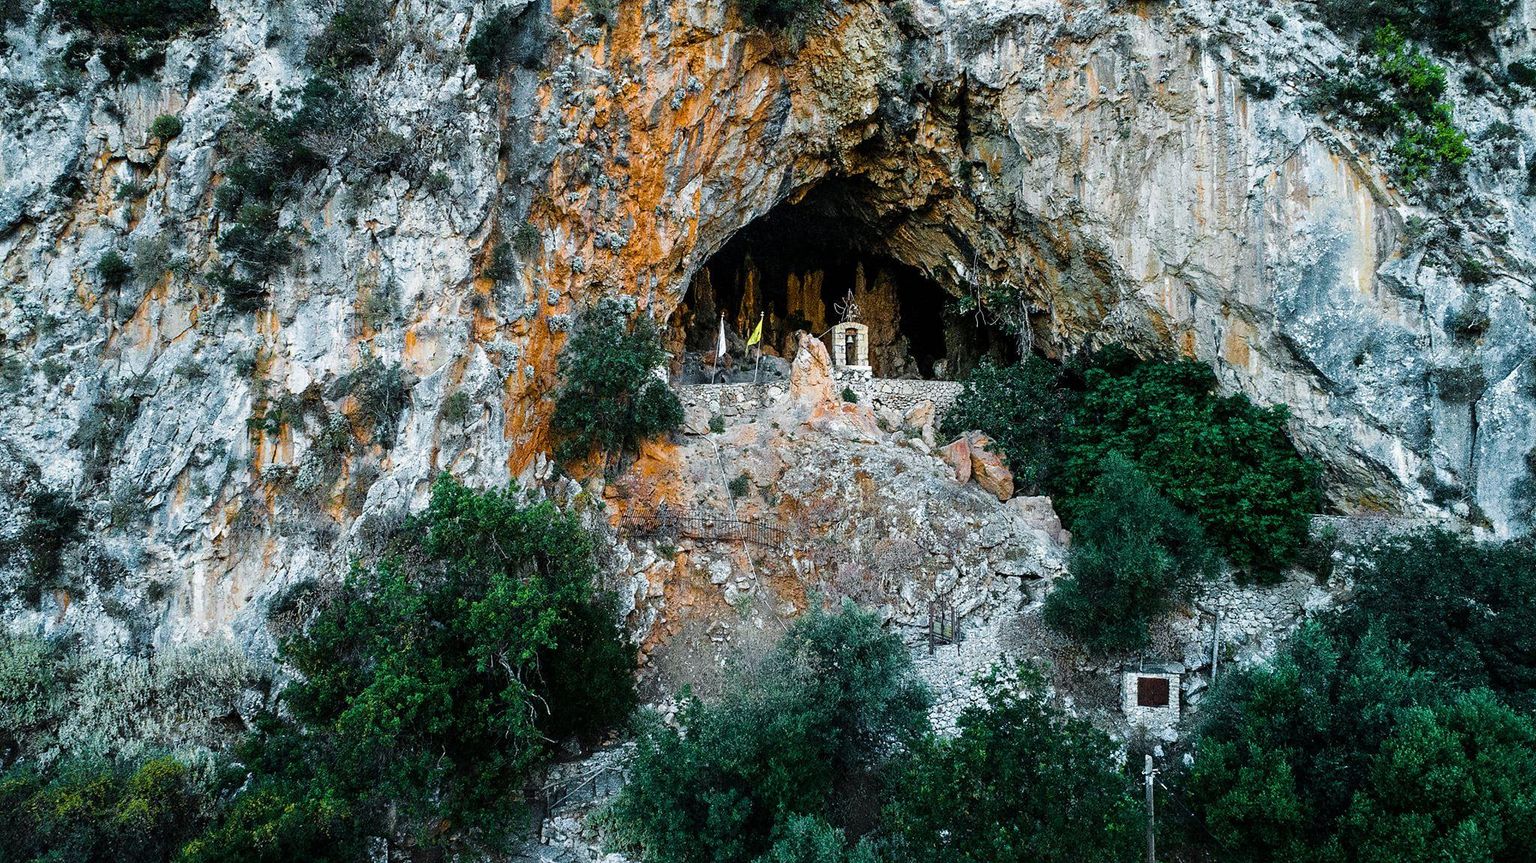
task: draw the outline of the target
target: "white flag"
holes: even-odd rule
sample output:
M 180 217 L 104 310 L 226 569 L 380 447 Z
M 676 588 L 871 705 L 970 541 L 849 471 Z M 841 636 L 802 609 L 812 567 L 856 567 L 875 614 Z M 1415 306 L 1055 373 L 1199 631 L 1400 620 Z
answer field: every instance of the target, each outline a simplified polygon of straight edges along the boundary
M 720 322 L 717 351 L 716 350 L 717 361 L 725 356 L 727 350 L 726 333 L 723 313 L 720 318 Z

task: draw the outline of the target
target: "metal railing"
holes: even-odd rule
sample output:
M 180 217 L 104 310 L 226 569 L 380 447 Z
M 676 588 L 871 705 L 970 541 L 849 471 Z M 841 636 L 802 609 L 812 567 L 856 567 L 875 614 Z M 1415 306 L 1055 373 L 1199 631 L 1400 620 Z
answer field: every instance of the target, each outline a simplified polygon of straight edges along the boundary
M 732 542 L 741 541 L 771 548 L 785 548 L 788 542 L 788 532 L 777 526 L 725 516 L 701 509 L 672 509 L 663 504 L 652 512 L 627 515 L 621 519 L 620 530 L 625 535 L 644 538 L 686 538 L 708 542 Z

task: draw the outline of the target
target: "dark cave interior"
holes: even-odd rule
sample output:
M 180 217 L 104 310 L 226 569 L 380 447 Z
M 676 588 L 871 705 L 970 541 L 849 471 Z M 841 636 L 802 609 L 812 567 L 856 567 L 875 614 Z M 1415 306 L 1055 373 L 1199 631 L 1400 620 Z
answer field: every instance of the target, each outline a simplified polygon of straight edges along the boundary
M 794 334 L 803 330 L 822 337 L 841 320 L 849 297 L 858 306 L 858 320 L 869 327 L 869 358 L 875 377 L 955 379 L 988 355 L 1004 363 L 1017 359 L 1016 340 L 962 312 L 955 298 L 922 271 L 898 260 L 886 250 L 881 227 L 870 220 L 855 183 L 835 181 L 816 187 L 800 202 L 782 204 L 740 230 L 698 270 L 668 325 L 667 345 L 675 357 L 673 373 L 691 383 L 715 352 L 720 314 L 724 314 L 729 352 L 741 368 L 746 356 L 744 341 L 761 316 L 764 326 L 764 356 L 792 359 Z

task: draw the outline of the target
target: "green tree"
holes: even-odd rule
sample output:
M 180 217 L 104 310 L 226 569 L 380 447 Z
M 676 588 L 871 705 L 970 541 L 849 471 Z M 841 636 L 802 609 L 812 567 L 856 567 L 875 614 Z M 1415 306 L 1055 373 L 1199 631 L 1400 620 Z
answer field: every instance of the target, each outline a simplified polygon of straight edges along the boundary
M 1140 844 L 1142 816 L 1127 778 L 1116 769 L 1111 741 L 1086 721 L 1073 718 L 1046 702 L 1038 676 L 1021 668 L 1019 681 L 995 674 L 982 681 L 987 705 L 967 708 L 959 719 L 960 734 L 951 740 L 929 735 L 894 770 L 890 802 L 885 809 L 884 827 L 891 835 L 893 859 L 917 863 L 1088 863 L 1135 860 Z
M 1305 626 L 1270 667 L 1245 670 L 1222 681 L 1201 730 L 1196 759 L 1187 782 L 1195 810 L 1223 858 L 1257 861 L 1326 861 L 1342 863 L 1446 860 L 1528 860 L 1536 803 L 1529 790 L 1536 765 L 1536 739 L 1530 716 L 1501 705 L 1488 690 L 1459 690 L 1408 664 L 1405 652 L 1373 629 L 1355 641 L 1315 622 Z
M 757 859 L 754 863 L 875 863 L 878 859 L 873 847 L 866 839 L 850 845 L 844 831 L 815 816 L 794 816 L 787 819 L 781 828 L 779 836 L 767 852 Z
M 1516 713 L 1483 689 L 1458 694 L 1448 706 L 1410 708 L 1370 760 L 1366 779 L 1341 821 L 1339 842 L 1348 860 L 1369 863 L 1445 860 L 1530 861 L 1536 853 L 1529 845 L 1536 833 L 1536 730 L 1529 714 Z
M 1088 499 L 1080 505 L 1074 527 L 1068 578 L 1055 585 L 1045 602 L 1045 621 L 1096 651 L 1131 651 L 1146 646 L 1148 623 L 1170 610 L 1176 600 L 1188 598 L 1199 581 L 1213 574 L 1216 564 L 1198 523 L 1158 493 L 1128 459 L 1114 451 L 1105 458 Z
M 1442 682 L 1464 688 L 1487 687 L 1519 708 L 1536 708 L 1536 592 L 1530 579 L 1536 570 L 1536 546 L 1529 542 L 1477 542 L 1450 532 L 1436 530 L 1399 538 L 1386 544 L 1355 575 L 1357 586 L 1352 606 L 1343 612 L 1333 626 L 1347 637 L 1357 638 L 1370 628 L 1403 647 L 1411 664 L 1433 671 Z
M 1330 26 L 1347 33 L 1368 32 L 1384 24 L 1389 24 L 1406 33 L 1429 42 L 1441 51 L 1472 54 L 1489 50 L 1491 31 L 1503 22 L 1513 6 L 1508 0 L 1321 0 L 1317 8 L 1323 18 Z
M 965 378 L 963 391 L 943 420 L 941 427 L 945 435 L 956 436 L 970 430 L 982 430 L 999 445 L 1017 482 L 1030 493 L 1040 493 L 1051 484 L 1059 467 L 1061 433 L 1075 394 L 1062 386 L 1058 370 L 1044 359 L 1031 355 L 1013 366 L 1001 367 L 986 358 Z
M 1133 461 L 1157 490 L 1197 518 L 1209 539 L 1226 552 L 1232 562 L 1262 581 L 1274 580 L 1306 543 L 1310 515 L 1319 507 L 1316 466 L 1298 454 L 1286 435 L 1287 413 L 1283 407 L 1259 408 L 1242 395 L 1219 397 L 1211 369 L 1190 359 L 1171 362 L 1146 362 L 1119 376 L 1099 367 L 1086 371 L 1086 391 L 1076 407 L 1064 439 L 1065 460 L 1055 504 L 1074 528 L 1107 455 L 1116 451 Z
M 592 610 L 593 543 L 576 518 L 545 502 L 533 502 L 516 490 L 475 492 L 445 476 L 436 482 L 427 511 L 404 531 L 397 551 L 373 568 L 358 568 L 303 632 L 283 643 L 281 656 L 300 676 L 282 692 L 290 719 L 270 721 L 245 755 L 263 786 L 263 795 L 237 807 L 199 847 L 197 860 L 225 860 L 253 836 L 275 836 L 295 810 L 325 816 L 319 837 L 392 836 L 425 847 L 455 845 L 500 848 L 523 819 L 523 786 L 548 756 L 554 731 L 591 738 L 598 722 L 614 721 L 633 704 L 633 657 L 604 606 Z M 276 856 L 303 837 L 271 841 Z M 552 660 L 561 649 L 580 651 L 583 658 Z M 592 680 L 603 689 L 581 691 Z
M 583 458 L 595 450 L 618 455 L 637 447 L 641 441 L 680 427 L 683 417 L 682 406 L 666 382 L 653 374 L 665 357 L 654 322 L 643 314 L 631 324 L 618 303 L 606 300 L 582 316 L 560 358 L 561 381 L 556 390 L 552 429 L 562 438 L 556 456 L 567 462 Z
M 44 774 L 26 766 L 14 767 L 0 775 L 0 810 L 7 814 L 0 822 L 0 860 L 35 863 L 91 863 L 105 859 L 125 863 L 156 863 L 169 859 L 182 842 L 200 827 L 210 806 L 205 789 L 197 784 L 186 765 L 171 757 L 156 757 L 125 768 L 105 759 L 73 760 Z
M 865 789 L 890 746 L 913 737 L 925 726 L 926 694 L 912 676 L 910 658 L 899 640 L 881 631 L 877 618 L 847 605 L 835 616 L 814 611 L 797 622 L 759 668 L 732 681 L 717 705 L 689 699 L 681 712 L 678 730 L 656 723 L 642 734 L 628 785 L 613 806 L 612 817 L 620 840 L 640 849 L 647 863 L 745 863 L 769 854 L 771 859 L 815 859 L 812 849 L 826 849 L 832 837 L 793 818 L 812 815 L 838 828 L 838 805 L 858 797 L 851 789 Z

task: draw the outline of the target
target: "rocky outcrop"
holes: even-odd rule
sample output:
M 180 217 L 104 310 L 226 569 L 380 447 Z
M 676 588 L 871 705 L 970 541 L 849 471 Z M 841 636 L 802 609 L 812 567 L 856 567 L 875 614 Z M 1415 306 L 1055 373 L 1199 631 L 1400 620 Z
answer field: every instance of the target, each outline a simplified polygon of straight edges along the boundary
M 221 139 L 240 106 L 298 90 L 310 73 L 304 51 L 325 22 L 318 7 L 222 0 L 213 28 L 170 43 L 163 70 L 135 81 L 110 76 L 98 57 L 80 69 L 58 64 L 71 37 L 41 16 L 11 30 L 0 66 L 0 261 L 8 283 L 0 303 L 0 436 L 25 481 L 8 494 L 2 540 L 15 537 L 32 488 L 62 489 L 81 505 L 87 542 L 72 546 L 60 586 L 37 607 L 13 599 L 6 615 L 18 626 L 85 628 L 107 643 L 233 632 L 250 645 L 262 640 L 262 600 L 296 580 L 343 571 L 348 553 L 424 499 L 432 476 L 447 469 L 474 483 L 552 486 L 546 426 L 558 352 L 574 315 L 601 295 L 624 294 L 635 311 L 665 321 L 713 251 L 777 205 L 820 198 L 853 238 L 959 296 L 993 285 L 1018 289 L 1026 346 L 1056 357 L 1107 341 L 1185 352 L 1213 365 L 1224 387 L 1291 410 L 1297 440 L 1327 465 L 1330 500 L 1345 511 L 1454 512 L 1505 535 L 1526 530 L 1521 490 L 1536 425 L 1530 286 L 1536 219 L 1521 170 L 1481 152 L 1469 168 L 1470 205 L 1436 215 L 1389 181 L 1365 138 L 1330 128 L 1300 104 L 1313 69 L 1347 47 L 1288 3 L 1111 4 L 1094 0 L 933 0 L 837 3 L 797 47 L 744 26 L 724 0 L 620 4 L 611 25 L 574 0 L 532 12 L 550 38 L 539 68 L 482 80 L 464 58 L 464 43 L 502 4 L 465 0 L 393 3 L 388 51 L 341 76 L 366 120 L 315 145 L 323 166 L 298 180 L 277 219 L 296 252 L 268 283 L 262 311 L 242 314 L 222 303 L 216 278 L 226 223 L 213 201 L 233 165 Z M 1532 115 L 1465 90 L 1454 63 L 1449 82 L 1460 122 L 1475 135 L 1497 120 L 1532 139 Z M 819 420 L 852 452 L 885 435 L 855 407 L 821 401 Z M 147 127 L 161 113 L 179 114 L 184 131 L 170 143 L 149 141 Z M 133 265 L 130 279 L 105 280 L 98 265 L 110 250 Z M 1467 284 L 1457 265 L 1469 255 L 1487 262 L 1487 280 Z M 1500 51 L 1528 51 L 1523 9 Z M 140 632 L 106 612 L 126 606 L 155 624 Z M 134 575 L 107 585 L 84 574 L 107 563 Z M 1451 328 L 1452 311 L 1483 311 L 1486 327 Z M 860 487 L 846 455 L 826 450 L 839 478 Z M 1276 81 L 1275 98 L 1250 96 L 1243 80 Z M 862 549 L 883 532 L 871 535 L 837 534 Z M 770 453 L 750 461 L 779 477 Z

